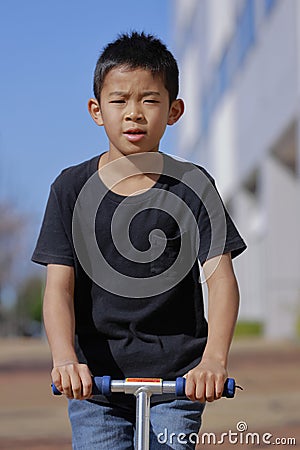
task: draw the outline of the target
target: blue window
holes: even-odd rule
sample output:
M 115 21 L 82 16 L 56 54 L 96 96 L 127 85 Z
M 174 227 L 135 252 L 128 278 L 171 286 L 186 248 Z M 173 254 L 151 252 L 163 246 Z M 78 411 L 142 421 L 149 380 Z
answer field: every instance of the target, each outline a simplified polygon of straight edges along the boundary
M 265 13 L 268 14 L 270 13 L 275 4 L 277 0 L 266 0 L 264 1 L 265 5 Z
M 224 49 L 221 57 L 211 77 L 210 83 L 206 87 L 205 93 L 202 98 L 202 132 L 206 133 L 210 125 L 210 121 L 217 106 L 222 97 L 230 87 L 236 74 L 242 66 L 251 48 L 255 42 L 255 0 L 244 0 L 244 6 L 237 20 L 235 32 Z M 266 5 L 270 8 L 277 0 L 264 0 Z
M 249 49 L 254 42 L 255 38 L 255 29 L 254 4 L 254 0 L 246 0 L 245 6 L 239 18 L 238 22 L 236 35 L 237 43 L 237 55 L 239 63 L 242 64 L 247 54 Z
M 228 89 L 229 85 L 229 77 L 228 56 L 228 52 L 226 49 L 223 54 L 220 63 L 218 67 L 218 76 L 219 92 L 221 96 Z
M 202 116 L 202 132 L 205 134 L 208 130 L 210 123 L 212 112 L 211 108 L 210 95 L 209 88 L 203 95 L 201 108 Z

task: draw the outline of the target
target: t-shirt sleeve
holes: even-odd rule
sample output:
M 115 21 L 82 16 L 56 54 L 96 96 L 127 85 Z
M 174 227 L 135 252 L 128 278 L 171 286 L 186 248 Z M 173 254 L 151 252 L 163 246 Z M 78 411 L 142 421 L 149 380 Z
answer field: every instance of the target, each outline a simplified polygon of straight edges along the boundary
M 232 259 L 240 254 L 246 249 L 246 245 L 238 231 L 223 202 L 213 180 L 207 173 L 206 185 L 203 191 L 203 198 L 198 218 L 198 222 L 200 241 L 198 257 L 202 266 L 208 260 L 214 257 L 231 252 Z
M 63 218 L 61 210 L 54 187 L 52 184 L 49 196 L 42 224 L 37 243 L 32 256 L 32 261 L 36 263 L 44 265 L 51 264 L 58 264 L 70 266 L 74 266 L 74 259 L 71 238 L 65 225 L 66 220 Z

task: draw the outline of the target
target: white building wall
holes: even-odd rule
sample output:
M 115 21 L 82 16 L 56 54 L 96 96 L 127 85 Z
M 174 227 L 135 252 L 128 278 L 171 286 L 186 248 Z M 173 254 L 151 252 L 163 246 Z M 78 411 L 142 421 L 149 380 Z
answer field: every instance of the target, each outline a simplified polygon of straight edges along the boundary
M 237 164 L 238 156 L 237 135 L 238 137 L 236 118 L 236 96 L 229 94 L 227 97 L 227 101 L 222 103 L 216 112 L 210 135 L 208 164 L 212 169 L 219 188 L 224 198 L 229 198 L 230 195 L 233 188 L 233 182 L 238 176 L 238 169 Z
M 239 165 L 242 177 L 259 162 L 297 113 L 298 105 L 296 93 L 297 89 L 297 62 L 295 4 L 295 0 L 287 1 L 277 0 L 278 4 L 270 16 L 265 19 L 263 27 L 258 30 L 257 43 L 250 52 L 247 63 L 240 73 L 234 88 L 237 99 L 237 108 L 236 115 L 238 135 L 237 144 L 239 151 Z
M 268 288 L 265 299 L 266 303 L 266 335 L 273 337 L 279 336 L 289 338 L 293 337 L 300 310 L 300 285 L 299 281 L 300 265 L 299 255 L 300 251 L 299 231 L 300 227 L 299 200 L 299 180 L 290 174 L 288 169 L 270 155 L 263 163 L 263 175 L 265 179 L 265 202 L 268 228 L 267 237 L 267 253 L 265 281 Z
M 179 133 L 179 145 L 182 150 L 180 155 L 183 157 L 189 153 L 189 149 L 194 147 L 199 132 L 200 114 L 199 106 L 195 99 L 200 97 L 199 85 L 201 84 L 201 76 L 198 72 L 199 63 L 199 59 L 197 56 L 197 43 L 193 41 L 184 55 L 183 60 L 183 69 L 181 73 L 181 91 L 184 92 L 184 99 L 185 107 L 188 113 L 183 115 L 185 133 Z
M 236 14 L 241 2 L 240 0 L 222 0 L 221 2 L 218 0 L 209 0 L 207 3 L 207 28 L 208 32 L 207 41 L 207 53 L 209 56 L 209 60 L 211 64 L 218 60 L 219 58 L 225 42 L 230 38 L 231 32 L 235 24 Z
M 201 0 L 197 2 L 176 0 L 176 9 L 191 6 L 190 13 L 185 11 L 185 21 L 180 17 L 180 33 L 176 31 L 179 62 L 182 72 L 182 86 L 181 95 L 187 102 L 187 112 L 179 125 L 178 154 L 205 166 L 216 179 L 218 187 L 225 201 L 229 202 L 235 221 L 248 244 L 247 253 L 237 259 L 235 265 L 242 295 L 240 318 L 247 320 L 263 320 L 266 335 L 273 337 L 293 337 L 296 332 L 296 324 L 300 316 L 300 279 L 299 272 L 300 236 L 299 232 L 300 218 L 299 192 L 300 158 L 300 2 L 296 0 L 221 0 Z M 292 148 L 287 141 L 281 138 L 288 130 L 292 130 Z
M 258 195 L 251 192 L 247 189 L 241 189 L 238 190 L 234 200 L 235 210 L 234 218 L 248 246 L 247 252 L 240 258 L 236 261 L 235 266 L 237 276 L 241 292 L 241 308 L 239 316 L 241 320 L 263 321 L 267 315 L 265 299 L 267 295 L 266 277 L 267 255 L 267 234 L 265 216 L 262 210 L 262 206 L 258 199 Z

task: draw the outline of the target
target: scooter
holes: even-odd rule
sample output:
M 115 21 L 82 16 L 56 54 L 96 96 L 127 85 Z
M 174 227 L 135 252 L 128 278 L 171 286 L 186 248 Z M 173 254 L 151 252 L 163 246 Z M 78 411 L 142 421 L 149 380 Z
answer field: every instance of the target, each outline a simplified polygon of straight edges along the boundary
M 112 380 L 110 376 L 103 376 L 101 377 L 93 377 L 93 382 L 92 395 L 103 395 L 108 396 L 115 392 L 134 395 L 136 398 L 136 433 L 135 450 L 149 450 L 150 407 L 150 399 L 152 395 L 159 395 L 165 393 L 174 394 L 175 397 L 185 397 L 185 378 L 179 377 L 174 381 L 165 381 L 159 378 L 127 378 L 124 380 Z M 236 384 L 234 378 L 227 378 L 224 388 L 222 396 L 228 398 L 234 398 L 236 388 L 240 388 Z M 52 391 L 54 395 L 62 395 L 53 383 L 52 386 Z

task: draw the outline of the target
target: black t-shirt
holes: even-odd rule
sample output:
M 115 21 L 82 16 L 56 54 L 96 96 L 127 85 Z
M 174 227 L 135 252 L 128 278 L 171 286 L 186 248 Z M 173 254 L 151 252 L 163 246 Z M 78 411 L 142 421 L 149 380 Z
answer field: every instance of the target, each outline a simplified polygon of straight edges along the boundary
M 205 318 L 198 260 L 203 264 L 208 258 L 230 252 L 234 258 L 246 248 L 245 244 L 224 207 L 212 179 L 203 168 L 162 154 L 164 159 L 164 171 L 152 189 L 138 195 L 125 197 L 108 190 L 97 174 L 99 156 L 63 171 L 52 184 L 44 219 L 32 260 L 41 264 L 59 264 L 73 266 L 75 271 L 75 291 L 74 298 L 76 325 L 76 350 L 80 361 L 87 363 L 93 375 L 110 375 L 117 380 L 127 377 L 158 377 L 166 379 L 173 379 L 184 374 L 199 362 L 206 343 L 207 325 Z

